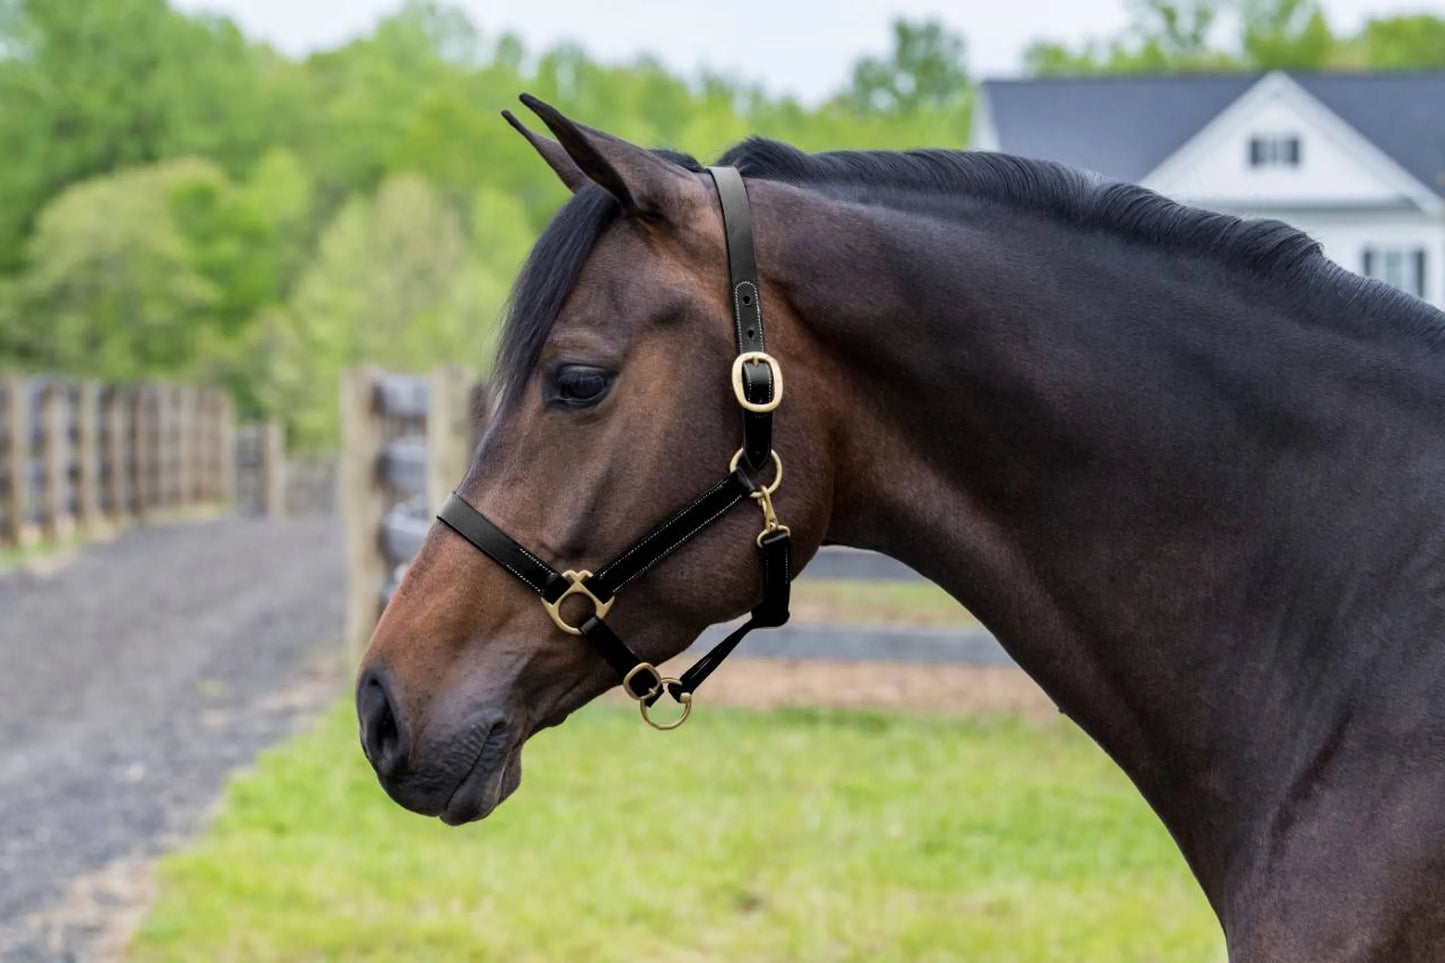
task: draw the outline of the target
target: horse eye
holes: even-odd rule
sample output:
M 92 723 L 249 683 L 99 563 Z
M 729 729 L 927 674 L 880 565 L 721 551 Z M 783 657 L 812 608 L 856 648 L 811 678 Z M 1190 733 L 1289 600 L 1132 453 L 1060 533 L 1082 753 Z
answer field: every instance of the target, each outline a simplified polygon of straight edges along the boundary
M 607 370 L 591 366 L 574 364 L 562 366 L 554 375 L 555 401 L 564 405 L 579 407 L 592 405 L 601 401 L 611 386 L 613 375 Z

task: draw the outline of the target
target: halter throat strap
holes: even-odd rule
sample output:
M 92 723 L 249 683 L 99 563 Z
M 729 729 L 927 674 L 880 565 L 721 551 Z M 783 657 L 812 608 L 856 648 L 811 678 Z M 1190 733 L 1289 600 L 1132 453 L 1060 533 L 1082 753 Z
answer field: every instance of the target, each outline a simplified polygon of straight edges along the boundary
M 790 530 L 779 523 L 771 499 L 782 480 L 782 461 L 772 448 L 772 417 L 783 393 L 781 367 L 766 351 L 751 215 L 744 181 L 734 167 L 707 167 L 722 207 L 729 271 L 729 289 L 738 353 L 731 367 L 732 389 L 742 411 L 743 443 L 722 479 L 656 525 L 598 571 L 559 571 L 522 545 L 454 492 L 438 511 L 438 519 L 534 592 L 560 631 L 581 636 L 620 675 L 625 692 L 638 702 L 644 719 L 656 728 L 675 728 L 690 714 L 692 693 L 752 629 L 783 625 L 789 618 L 791 554 Z M 762 566 L 763 596 L 746 620 L 678 678 L 665 678 L 652 664 L 640 658 L 605 622 L 618 593 L 749 498 L 759 502 L 765 525 L 755 539 Z M 682 705 L 682 715 L 672 723 L 657 723 L 648 711 L 665 692 Z M 561 606 L 574 593 L 592 604 L 592 614 L 579 624 L 568 623 Z M 767 470 L 771 460 L 774 476 L 767 485 L 757 485 L 751 478 Z

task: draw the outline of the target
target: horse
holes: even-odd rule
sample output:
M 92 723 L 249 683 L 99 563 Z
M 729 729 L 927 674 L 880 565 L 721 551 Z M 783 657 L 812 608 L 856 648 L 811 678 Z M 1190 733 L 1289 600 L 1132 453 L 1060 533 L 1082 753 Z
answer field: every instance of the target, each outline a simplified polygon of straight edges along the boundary
M 770 501 L 790 530 L 793 565 L 803 566 L 824 542 L 874 549 L 907 563 L 968 607 L 1057 705 L 1117 762 L 1168 828 L 1219 919 L 1233 963 L 1445 960 L 1445 645 L 1441 641 L 1445 524 L 1445 315 L 1422 301 L 1337 267 L 1310 238 L 1282 223 L 1215 214 L 1044 161 L 993 153 L 933 150 L 807 154 L 779 142 L 750 138 L 721 157 L 746 184 L 770 359 L 788 379 L 770 442 L 788 476 Z M 385 789 L 400 805 L 454 824 L 484 817 L 519 785 L 523 742 L 621 681 L 616 663 L 566 631 L 603 600 L 573 589 L 579 579 L 722 473 L 738 443 L 738 404 L 726 375 L 737 351 L 728 227 L 710 172 L 686 155 L 636 146 L 523 97 L 556 139 L 518 127 L 573 194 L 542 233 L 518 277 L 493 372 L 501 384 L 496 412 L 455 495 L 518 540 L 543 571 L 569 566 L 562 620 L 536 603 L 538 593 L 448 524 L 435 524 L 375 629 L 356 688 L 363 745 Z M 639 658 L 655 665 L 683 651 L 706 626 L 745 614 L 763 593 L 753 512 L 728 511 L 631 585 L 608 617 Z M 678 695 L 676 681 L 648 675 L 635 698 Z M 734 467 L 767 488 L 769 465 Z

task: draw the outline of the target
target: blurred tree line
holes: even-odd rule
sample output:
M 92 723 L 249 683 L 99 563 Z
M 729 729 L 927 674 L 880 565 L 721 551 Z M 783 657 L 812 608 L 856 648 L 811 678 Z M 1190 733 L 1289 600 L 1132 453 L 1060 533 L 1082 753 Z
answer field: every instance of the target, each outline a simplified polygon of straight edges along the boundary
M 889 52 L 859 60 L 837 96 L 814 107 L 717 73 L 683 79 L 646 56 L 624 65 L 602 64 L 574 45 L 529 52 L 516 36 L 483 37 L 463 13 L 436 0 L 413 0 L 363 38 L 298 61 L 248 39 L 226 18 L 178 14 L 163 0 L 0 0 L 0 245 L 0 367 L 60 370 L 96 378 L 183 377 L 226 383 L 246 413 L 279 415 L 301 447 L 333 443 L 336 373 L 353 362 L 420 368 L 445 359 L 484 365 L 511 279 L 537 231 L 565 196 L 564 189 L 496 113 L 526 89 L 581 118 L 644 144 L 679 147 L 707 160 L 750 133 L 783 138 L 806 149 L 965 145 L 973 97 L 963 40 L 932 21 L 894 23 Z M 1030 50 L 1029 65 L 1040 73 L 1348 65 L 1395 68 L 1445 65 L 1445 21 L 1428 17 L 1375 19 L 1355 38 L 1334 38 L 1313 0 L 1133 0 L 1135 24 L 1126 36 L 1073 48 L 1043 42 Z M 1221 14 L 1238 11 L 1243 38 L 1230 53 L 1209 46 Z
M 685 80 L 647 57 L 622 66 L 601 64 L 573 45 L 529 53 L 515 36 L 482 37 L 462 12 L 434 0 L 414 0 L 362 38 L 299 61 L 249 40 L 227 19 L 180 14 L 161 0 L 0 0 L 0 223 L 0 366 L 58 370 L 99 378 L 188 377 L 227 383 L 246 413 L 284 417 L 296 445 L 326 445 L 335 438 L 335 374 L 345 365 L 373 360 L 394 368 L 421 368 L 445 359 L 484 365 L 508 287 L 535 234 L 566 195 L 556 178 L 496 113 L 526 89 L 590 122 L 642 143 L 680 147 L 708 160 L 752 132 L 784 138 L 808 148 L 964 143 L 971 103 L 961 41 L 932 23 L 898 25 L 893 55 L 868 59 L 836 98 L 812 108 L 721 75 Z
M 1445 18 L 1422 13 L 1370 18 L 1356 35 L 1337 35 L 1332 29 L 1318 0 L 1126 0 L 1131 23 L 1120 35 L 1071 45 L 1052 41 L 1037 41 L 1024 55 L 1028 70 L 1040 75 L 1074 75 L 1287 69 L 1294 70 L 1385 70 L 1445 68 Z

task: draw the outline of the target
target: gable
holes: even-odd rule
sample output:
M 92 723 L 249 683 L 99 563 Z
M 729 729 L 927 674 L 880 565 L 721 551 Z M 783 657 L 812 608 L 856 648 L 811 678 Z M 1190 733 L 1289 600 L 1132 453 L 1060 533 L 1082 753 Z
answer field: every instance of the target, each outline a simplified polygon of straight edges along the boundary
M 1058 162 L 1115 180 L 1138 183 L 1256 83 L 1258 75 L 1180 75 L 1176 76 L 1120 76 L 1061 79 L 986 81 L 975 121 L 973 147 Z
M 1433 210 L 1440 205 L 1439 197 L 1377 147 L 1283 73 L 1267 75 L 1142 180 L 1147 187 L 1200 206 L 1230 209 L 1288 208 L 1413 207 Z

